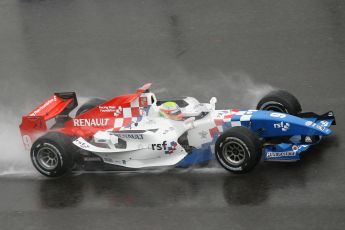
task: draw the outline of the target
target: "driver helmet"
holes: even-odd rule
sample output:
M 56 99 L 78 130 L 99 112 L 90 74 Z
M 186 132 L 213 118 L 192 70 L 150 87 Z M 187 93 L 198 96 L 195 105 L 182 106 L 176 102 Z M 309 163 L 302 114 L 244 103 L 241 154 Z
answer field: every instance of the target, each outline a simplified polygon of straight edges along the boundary
M 174 102 L 165 102 L 160 106 L 159 111 L 160 116 L 164 117 L 168 119 L 177 120 L 181 120 L 183 119 L 183 115 L 182 115 L 180 107 Z

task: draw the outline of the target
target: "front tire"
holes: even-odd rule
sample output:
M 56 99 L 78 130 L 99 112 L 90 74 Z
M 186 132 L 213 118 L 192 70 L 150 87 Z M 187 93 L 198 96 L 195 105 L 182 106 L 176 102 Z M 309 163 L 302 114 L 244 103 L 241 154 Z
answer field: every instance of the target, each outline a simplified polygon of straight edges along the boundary
M 215 147 L 215 152 L 216 158 L 221 165 L 223 167 L 227 170 L 234 173 L 245 173 L 249 171 L 254 168 L 261 158 L 262 150 L 262 144 L 257 134 L 253 132 L 249 129 L 245 127 L 238 126 L 231 128 L 220 136 L 216 142 Z
M 284 90 L 276 90 L 271 92 L 262 98 L 259 102 L 257 106 L 258 111 L 259 110 L 265 110 L 283 113 L 287 113 L 293 115 L 295 115 L 301 112 L 302 110 L 301 106 L 298 100 L 295 96 L 288 92 Z
M 49 177 L 58 177 L 63 175 L 70 171 L 72 167 L 73 163 L 73 159 L 71 153 L 72 148 L 70 138 L 61 133 L 50 132 L 46 134 L 38 139 L 36 141 L 32 146 L 30 154 L 32 162 L 35 168 L 42 174 Z

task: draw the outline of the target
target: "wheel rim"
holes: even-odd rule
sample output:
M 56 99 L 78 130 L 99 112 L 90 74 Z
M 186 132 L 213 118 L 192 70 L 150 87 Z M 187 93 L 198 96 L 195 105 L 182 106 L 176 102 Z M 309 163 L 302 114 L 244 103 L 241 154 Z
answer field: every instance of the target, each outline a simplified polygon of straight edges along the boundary
M 229 163 L 235 166 L 237 166 L 243 163 L 246 157 L 246 155 L 245 157 L 246 152 L 245 148 L 239 139 L 235 138 L 233 138 L 226 143 L 225 143 L 222 149 L 222 152 L 225 160 Z
M 272 102 L 267 102 L 262 105 L 260 109 L 261 110 L 273 111 L 275 112 L 288 113 L 287 109 L 281 104 L 276 102 L 270 101 Z
M 40 166 L 47 170 L 52 170 L 56 168 L 58 164 L 58 154 L 55 149 L 49 146 L 45 146 L 41 148 L 40 148 L 37 153 L 37 161 Z

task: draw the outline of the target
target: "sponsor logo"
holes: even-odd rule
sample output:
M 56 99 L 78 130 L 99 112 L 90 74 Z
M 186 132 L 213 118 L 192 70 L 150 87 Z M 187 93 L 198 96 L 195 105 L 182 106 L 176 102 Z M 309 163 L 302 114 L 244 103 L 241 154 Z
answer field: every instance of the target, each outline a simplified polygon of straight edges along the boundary
M 267 158 L 272 158 L 287 157 L 296 156 L 296 152 L 294 151 L 286 151 L 284 152 L 267 152 L 266 155 Z
M 30 116 L 35 116 L 44 109 L 52 103 L 57 100 L 55 95 L 53 98 L 47 101 L 41 106 L 35 110 L 35 111 L 30 114 Z
M 74 142 L 74 144 L 81 148 L 86 149 L 90 148 L 90 145 L 86 143 L 81 141 L 78 139 L 77 138 Z
M 207 137 L 208 132 L 207 132 L 203 130 L 202 131 L 198 133 L 202 139 L 206 139 Z
M 75 127 L 92 126 L 97 126 L 95 127 L 103 126 L 107 126 L 109 121 L 109 118 L 95 118 L 93 119 L 73 119 L 73 124 Z
M 147 97 L 140 97 L 139 99 L 139 103 L 140 107 L 147 107 L 148 105 Z
M 274 124 L 274 128 L 280 129 L 284 132 L 288 130 L 290 128 L 290 124 L 285 122 L 282 122 Z
M 273 117 L 280 118 L 284 118 L 287 116 L 285 114 L 279 113 L 271 113 L 270 116 Z
M 167 148 L 167 141 L 163 141 L 163 143 L 161 144 L 152 144 L 152 150 L 166 150 Z
M 177 144 L 175 141 L 173 141 L 168 144 L 167 141 L 163 141 L 163 143 L 161 144 L 152 144 L 152 150 L 164 150 L 165 154 L 171 154 L 176 150 Z
M 142 140 L 144 139 L 143 134 L 123 134 L 115 133 L 114 135 L 120 138 L 127 139 L 131 139 Z
M 329 126 L 329 122 L 325 120 L 324 120 L 319 123 L 323 126 Z
M 237 167 L 232 167 L 225 164 L 224 165 L 225 167 L 231 170 L 236 171 L 241 171 L 242 170 L 242 166 L 235 168 Z
M 326 130 L 325 129 L 325 127 L 320 125 L 316 125 L 316 128 L 322 131 Z
M 309 146 L 310 145 L 300 145 L 298 148 L 299 150 L 305 148 Z
M 121 106 L 119 107 L 114 111 L 114 115 L 115 117 L 119 116 L 122 112 L 122 110 L 123 110 Z
M 99 106 L 99 111 L 102 112 L 115 112 L 117 108 L 115 107 L 117 106 Z
M 110 105 L 111 106 L 106 106 L 100 105 L 102 106 L 98 106 L 100 112 L 105 113 L 114 113 L 115 118 L 116 117 L 120 115 L 122 113 L 123 109 L 120 105 L 119 107 Z
M 314 123 L 311 121 L 306 121 L 305 124 L 306 126 L 310 126 Z
M 101 158 L 97 157 L 84 157 L 83 160 L 87 162 L 100 162 L 103 160 Z
M 165 154 L 171 154 L 176 150 L 177 144 L 175 141 L 172 141 L 168 146 L 167 151 L 166 149 Z

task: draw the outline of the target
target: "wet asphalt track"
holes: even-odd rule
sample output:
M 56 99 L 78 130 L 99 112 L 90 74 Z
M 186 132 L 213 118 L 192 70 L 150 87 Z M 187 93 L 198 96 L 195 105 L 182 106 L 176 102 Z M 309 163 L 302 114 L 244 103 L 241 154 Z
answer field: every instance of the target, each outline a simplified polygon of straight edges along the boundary
M 16 129 L 20 116 L 55 91 L 75 90 L 82 96 L 94 96 L 109 97 L 128 92 L 145 82 L 153 82 L 160 96 L 192 95 L 205 102 L 212 96 L 218 96 L 218 107 L 250 107 L 254 102 L 253 95 L 260 94 L 271 86 L 288 89 L 298 97 L 306 111 L 324 112 L 333 109 L 338 120 L 334 135 L 307 153 L 299 163 L 262 163 L 250 173 L 238 176 L 229 174 L 219 168 L 213 167 L 202 169 L 144 173 L 76 173 L 72 176 L 51 180 L 34 173 L 12 173 L 0 176 L 0 229 L 229 229 L 345 229 L 345 127 L 343 123 L 345 112 L 345 4 L 343 0 L 277 1 L 203 1 L 94 1 L 88 0 L 70 1 L 2 0 L 0 4 L 0 99 L 2 123 L 8 123 L 11 130 Z M 0 171 L 7 171 L 10 160 L 1 158 Z M 8 146 L 7 131 L 2 132 L 1 146 Z M 20 139 L 17 132 L 8 139 Z M 6 153 L 12 149 L 4 148 Z

